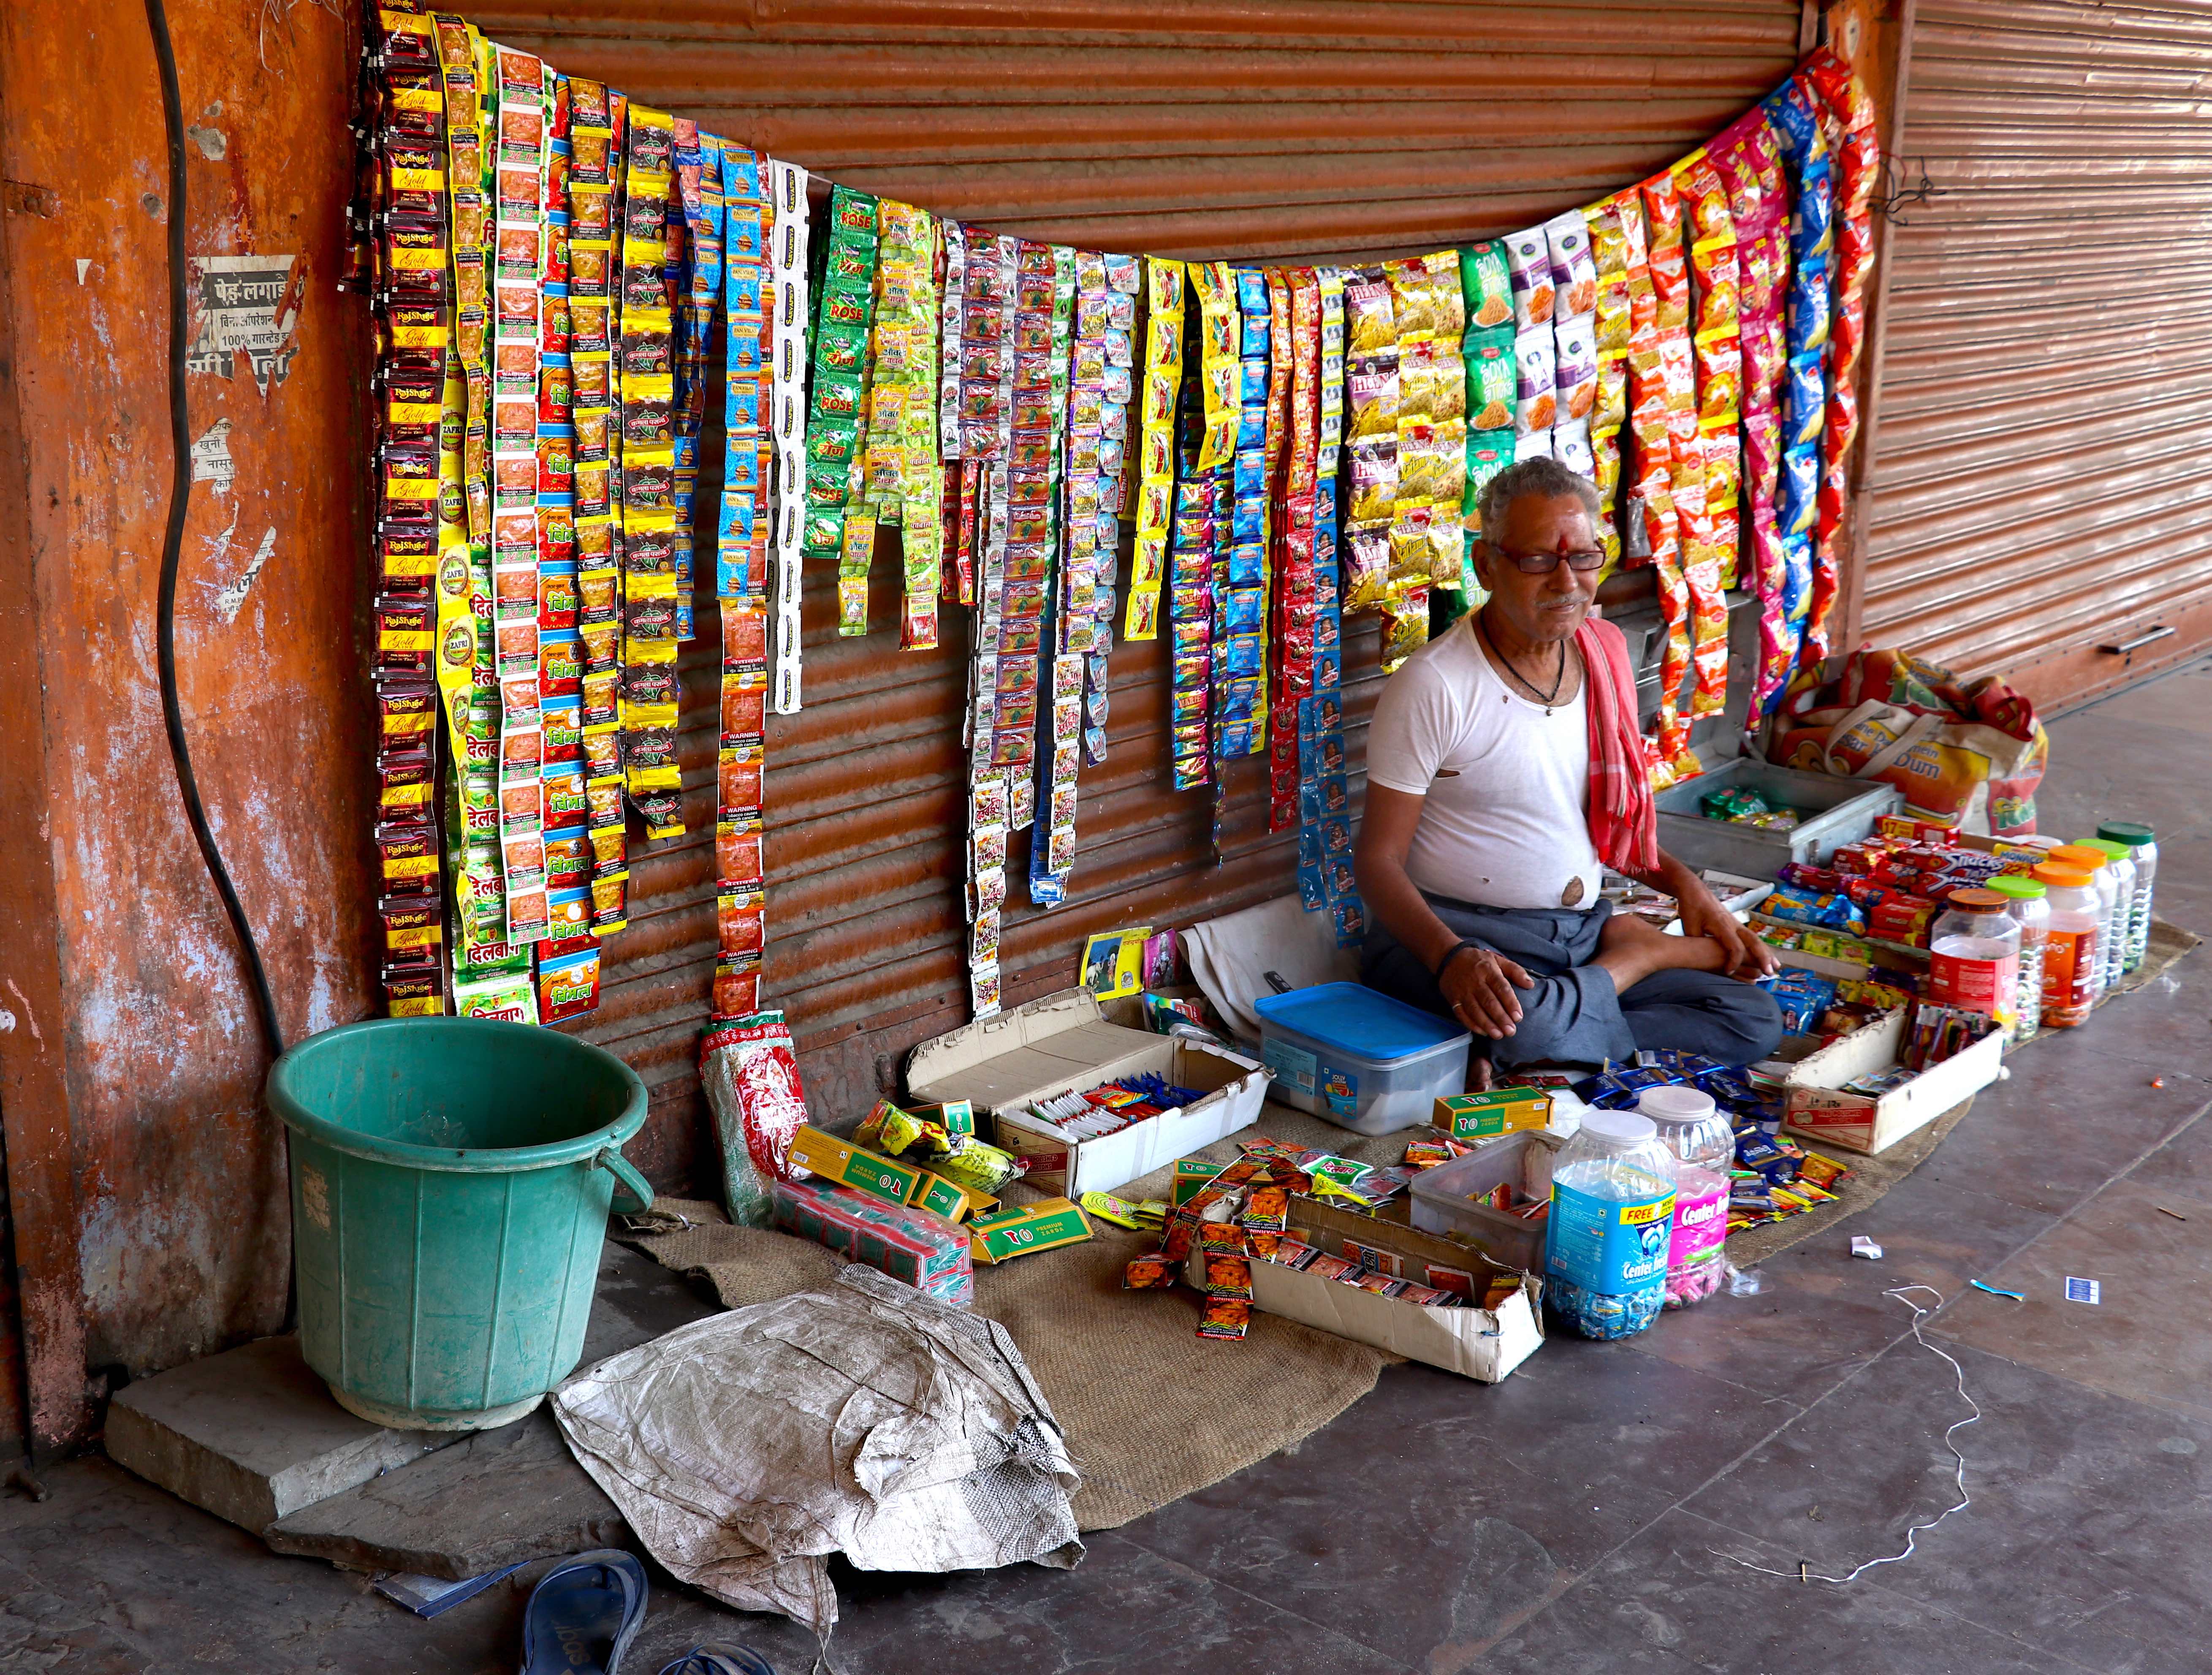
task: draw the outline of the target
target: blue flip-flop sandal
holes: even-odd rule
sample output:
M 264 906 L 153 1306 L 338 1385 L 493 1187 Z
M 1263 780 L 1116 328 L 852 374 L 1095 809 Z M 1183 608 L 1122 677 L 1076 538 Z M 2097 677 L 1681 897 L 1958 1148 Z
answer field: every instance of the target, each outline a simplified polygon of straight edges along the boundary
M 523 1675 L 617 1675 L 621 1659 L 643 1623 L 647 1614 L 649 1588 L 644 1568 L 633 1555 L 618 1550 L 595 1550 L 574 1556 L 550 1570 L 533 1590 L 525 1615 Z
M 775 1671 L 765 1659 L 748 1648 L 718 1642 L 703 1644 L 665 1666 L 659 1675 L 775 1675 Z

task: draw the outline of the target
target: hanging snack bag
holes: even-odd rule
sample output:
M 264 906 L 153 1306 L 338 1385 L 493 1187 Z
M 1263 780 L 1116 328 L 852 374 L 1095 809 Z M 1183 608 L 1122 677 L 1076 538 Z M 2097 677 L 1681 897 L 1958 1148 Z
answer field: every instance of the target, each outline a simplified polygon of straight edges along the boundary
M 1459 252 L 1461 282 L 1467 328 L 1472 332 L 1512 325 L 1515 318 L 1514 294 L 1504 240 L 1487 240 Z
M 1524 334 L 1537 326 L 1548 326 L 1553 317 L 1557 286 L 1553 274 L 1548 239 L 1545 228 L 1540 227 L 1510 234 L 1504 242 L 1517 331 Z
M 1555 339 L 1553 327 L 1547 323 L 1522 331 L 1516 339 L 1516 428 L 1523 437 L 1550 429 L 1558 412 Z
M 714 1114 L 723 1158 L 726 1208 L 734 1224 L 754 1227 L 770 1225 L 773 1182 L 794 1178 L 787 1157 L 793 1137 L 808 1119 L 792 1036 L 781 1011 L 768 1011 L 738 1018 L 708 1030 L 701 1044 L 701 1081 Z
M 1515 334 L 1508 329 L 1470 334 L 1466 340 L 1466 400 L 1470 433 L 1512 428 L 1516 417 L 1518 374 L 1515 350 Z
M 1557 412 L 1562 421 L 1588 421 L 1593 413 L 1598 392 L 1598 362 L 1593 318 L 1587 315 L 1559 319 L 1554 333 L 1554 377 Z
M 1595 313 L 1598 294 L 1598 273 L 1591 247 L 1589 230 L 1581 210 L 1570 210 L 1556 217 L 1543 228 L 1556 294 L 1555 314 L 1561 318 L 1583 318 Z
M 1595 481 L 1596 467 L 1587 422 L 1561 422 L 1553 432 L 1553 453 L 1557 461 L 1580 475 Z

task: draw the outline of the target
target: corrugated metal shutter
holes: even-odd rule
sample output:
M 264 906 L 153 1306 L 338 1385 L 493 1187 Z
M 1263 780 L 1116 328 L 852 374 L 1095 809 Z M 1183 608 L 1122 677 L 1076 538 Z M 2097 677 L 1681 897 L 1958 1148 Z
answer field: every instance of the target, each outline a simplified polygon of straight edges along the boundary
M 1644 176 L 1723 127 L 1784 76 L 1796 56 L 1796 0 L 1704 0 L 1692 6 L 1309 3 L 1304 0 L 1157 6 L 860 0 L 850 4 L 551 4 L 471 13 L 495 37 L 845 182 L 1006 231 L 1109 249 L 1252 258 L 1377 258 L 1504 233 Z M 965 640 L 934 655 L 896 651 L 895 566 L 879 551 L 870 636 L 834 637 L 834 580 L 826 568 L 806 588 L 805 709 L 769 724 L 768 1000 L 790 1012 L 817 1114 L 854 1114 L 892 1085 L 907 1047 L 966 1020 L 960 901 Z M 1186 924 L 1293 889 L 1295 842 L 1267 835 L 1262 762 L 1232 766 L 1216 865 L 1209 798 L 1170 789 L 1165 745 L 1166 641 L 1115 648 L 1110 759 L 1084 774 L 1070 903 L 1047 915 L 1008 905 L 1002 962 L 1009 1004 L 1072 982 L 1084 934 L 1130 923 Z M 664 1180 L 687 1171 L 699 1102 L 692 1063 L 713 966 L 711 638 L 687 659 L 687 816 L 698 832 L 635 863 L 631 928 L 614 942 L 602 1010 L 586 1031 L 635 1064 L 655 1090 L 644 1161 Z M 1377 684 L 1376 618 L 1346 635 L 1347 722 L 1355 766 Z M 1009 860 L 1025 877 L 1025 839 Z
M 2180 657 L 2212 633 L 2212 106 L 2205 100 L 2212 18 L 2201 6 L 2021 3 L 2021 0 L 1919 0 L 1899 151 L 1908 185 L 1925 173 L 1943 194 L 1893 224 L 1861 638 L 1911 649 L 1969 672 L 2003 671 L 2048 707 L 2127 678 L 2130 660 L 2097 648 L 2162 624 L 2178 632 L 2146 649 L 2151 662 Z

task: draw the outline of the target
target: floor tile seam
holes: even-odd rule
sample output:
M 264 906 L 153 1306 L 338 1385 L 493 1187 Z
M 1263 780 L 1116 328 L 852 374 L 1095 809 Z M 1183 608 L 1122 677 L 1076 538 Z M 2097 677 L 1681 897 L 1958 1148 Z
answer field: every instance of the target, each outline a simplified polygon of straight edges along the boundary
M 1324 1623 L 1202 1570 L 1125 1532 L 1127 1526 L 1112 1530 L 1091 1532 L 1095 1537 L 1113 1538 L 1205 1583 L 1210 1587 L 1230 1593 L 1271 1612 L 1321 1633 L 1349 1641 L 1394 1667 L 1413 1672 L 1416 1666 L 1365 1642 L 1339 1625 Z
M 1960 1613 L 1947 1605 L 1868 1580 L 1863 1575 L 1859 1580 L 1842 1584 L 1814 1581 L 1805 1583 L 1842 1590 L 1863 1586 L 1897 1602 L 1904 1613 L 1933 1613 L 1971 1630 L 2021 1648 L 2068 1669 L 2083 1671 L 2085 1675 L 2105 1675 L 2105 1672 Z M 1743 1529 L 1705 1513 L 1682 1508 L 1682 1515 L 1714 1529 L 1769 1548 L 1784 1548 L 1783 1542 Z M 1784 1577 L 1767 1577 L 1770 1581 L 1786 1582 L 1794 1579 Z M 1916 1550 L 1913 1558 L 1920 1557 L 1925 1550 Z M 1909 1566 L 1912 1558 L 1898 1561 Z M 1750 1575 L 1761 1573 L 1746 1570 Z

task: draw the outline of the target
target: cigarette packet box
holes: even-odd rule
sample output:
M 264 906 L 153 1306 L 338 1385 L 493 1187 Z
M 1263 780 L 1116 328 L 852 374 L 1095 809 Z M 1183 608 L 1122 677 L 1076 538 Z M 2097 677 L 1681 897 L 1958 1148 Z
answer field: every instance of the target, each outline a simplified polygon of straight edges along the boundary
M 1073 988 L 950 1032 L 915 1048 L 908 1065 L 907 1080 L 915 1101 L 969 1101 L 978 1116 L 991 1114 L 995 1143 L 1024 1159 L 1030 1186 L 1068 1195 L 1114 1189 L 1254 1123 L 1269 1083 L 1267 1073 L 1253 1061 L 1222 1049 L 1109 1023 L 1090 992 Z M 1025 1112 L 1035 1101 L 1067 1092 L 1083 1092 L 1141 1071 L 1156 1073 L 1174 1085 L 1198 1089 L 1201 1095 L 1188 1105 L 1091 1139 L 1074 1140 Z
M 969 1227 L 972 1261 L 992 1264 L 1085 1241 L 1091 1237 L 1091 1229 L 1079 1207 L 1065 1198 L 1051 1198 L 1001 1210 L 977 1217 Z
M 1443 1095 L 1435 1101 L 1431 1124 L 1449 1138 L 1461 1140 L 1487 1139 L 1524 1130 L 1547 1128 L 1551 1119 L 1552 1100 L 1547 1091 L 1533 1088 L 1507 1088 L 1487 1092 Z

